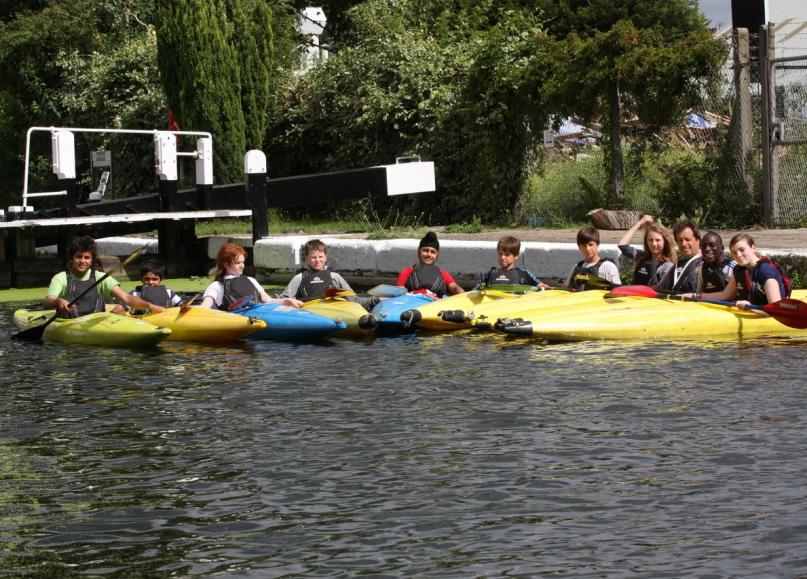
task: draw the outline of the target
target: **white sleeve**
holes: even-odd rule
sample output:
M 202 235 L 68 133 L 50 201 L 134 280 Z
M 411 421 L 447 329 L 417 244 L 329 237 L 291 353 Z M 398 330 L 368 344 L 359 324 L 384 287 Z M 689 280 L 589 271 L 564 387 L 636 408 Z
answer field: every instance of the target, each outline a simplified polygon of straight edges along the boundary
M 617 285 L 621 285 L 621 280 L 618 268 L 614 262 L 606 261 L 601 264 L 599 272 L 600 276 L 610 282 Z
M 302 277 L 302 273 L 298 273 L 291 279 L 286 287 L 280 295 L 284 297 L 296 298 L 296 296 L 300 286 Z
M 208 287 L 203 294 L 203 298 L 210 297 L 213 301 L 216 306 L 220 307 L 223 301 L 224 288 L 223 284 L 219 281 L 213 281 Z
M 168 289 L 169 295 L 169 307 L 177 306 L 183 303 L 183 299 L 172 290 Z

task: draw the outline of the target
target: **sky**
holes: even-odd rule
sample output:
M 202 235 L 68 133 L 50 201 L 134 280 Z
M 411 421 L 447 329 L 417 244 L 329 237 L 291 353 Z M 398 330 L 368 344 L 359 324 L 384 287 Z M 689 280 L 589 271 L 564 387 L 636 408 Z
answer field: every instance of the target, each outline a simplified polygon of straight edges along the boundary
M 718 28 L 723 28 L 731 23 L 731 0 L 699 0 L 699 5 L 701 10 L 711 22 L 711 26 Z

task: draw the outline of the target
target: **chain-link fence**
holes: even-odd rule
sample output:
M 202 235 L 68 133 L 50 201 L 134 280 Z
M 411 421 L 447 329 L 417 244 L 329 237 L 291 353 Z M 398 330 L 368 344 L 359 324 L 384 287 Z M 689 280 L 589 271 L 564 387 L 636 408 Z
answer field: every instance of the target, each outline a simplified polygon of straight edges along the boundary
M 627 208 L 660 215 L 670 221 L 684 214 L 710 225 L 742 226 L 766 221 L 772 225 L 807 225 L 807 31 L 807 22 L 789 22 L 773 27 L 773 34 L 736 32 L 724 36 L 728 54 L 715 90 L 704 96 L 701 106 L 687 112 L 679 125 L 648 135 L 638 120 L 624 116 L 625 198 Z M 567 136 L 558 130 L 551 147 L 544 149 L 542 166 L 531 178 L 522 208 L 524 220 L 533 225 L 559 224 L 585 220 L 585 208 L 605 200 L 608 180 L 607 159 L 604 155 L 605 142 L 596 123 Z
M 776 27 L 772 41 L 774 57 L 771 61 L 771 109 L 770 113 L 771 125 L 771 160 L 770 165 L 771 211 L 770 220 L 773 224 L 786 225 L 803 225 L 807 219 L 807 33 L 788 31 L 807 27 L 807 23 L 788 23 L 788 28 Z

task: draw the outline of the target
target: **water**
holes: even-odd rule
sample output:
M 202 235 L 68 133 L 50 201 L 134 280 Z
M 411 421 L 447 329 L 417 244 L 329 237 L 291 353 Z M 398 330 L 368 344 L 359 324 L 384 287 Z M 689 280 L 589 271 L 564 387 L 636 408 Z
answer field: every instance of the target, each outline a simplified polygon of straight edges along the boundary
M 495 576 L 654 577 L 795 576 L 807 570 L 807 504 L 805 490 L 807 423 L 803 380 L 807 342 L 788 340 L 719 343 L 546 345 L 485 335 L 407 336 L 300 346 L 263 342 L 216 347 L 169 343 L 149 352 L 1 342 L 0 437 L 0 576 L 356 576 L 491 577 Z M 10 335 L 10 307 L 1 307 L 0 331 Z

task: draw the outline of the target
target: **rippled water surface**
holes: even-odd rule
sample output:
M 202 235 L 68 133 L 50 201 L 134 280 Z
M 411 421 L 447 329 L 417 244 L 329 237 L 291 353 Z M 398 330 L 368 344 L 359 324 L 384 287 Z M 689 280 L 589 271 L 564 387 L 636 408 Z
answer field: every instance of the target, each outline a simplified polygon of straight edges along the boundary
M 551 574 L 576 577 L 795 576 L 807 571 L 807 506 L 805 484 L 807 432 L 804 376 L 807 359 L 807 342 L 786 340 L 718 343 L 545 345 L 484 335 L 413 335 L 312 345 L 253 342 L 216 347 L 169 343 L 148 352 L 0 341 L 0 453 L 0 576 L 198 576 L 426 576 L 455 577 Z M 0 307 L 0 331 L 11 334 L 10 305 Z

